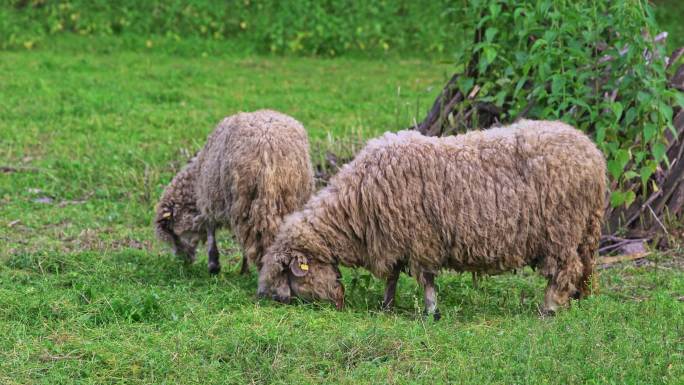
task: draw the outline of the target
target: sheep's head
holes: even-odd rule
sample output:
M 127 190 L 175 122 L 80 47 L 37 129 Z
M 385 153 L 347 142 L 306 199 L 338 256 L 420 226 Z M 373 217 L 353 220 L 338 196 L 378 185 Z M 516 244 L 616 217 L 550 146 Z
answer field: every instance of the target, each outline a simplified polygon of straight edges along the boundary
M 198 219 L 199 215 L 198 211 L 193 207 L 186 207 L 171 203 L 169 204 L 162 204 L 158 206 L 155 221 L 155 230 L 156 234 L 159 239 L 172 245 L 174 254 L 188 262 L 194 262 L 196 249 L 203 236 L 206 237 L 201 230 Z
M 320 261 L 298 252 L 282 252 L 270 250 L 262 259 L 262 265 L 259 276 L 258 297 L 270 297 L 280 302 L 289 303 L 292 295 L 307 300 L 325 300 L 333 302 L 339 310 L 344 307 L 344 287 L 341 281 L 341 274 L 337 265 Z

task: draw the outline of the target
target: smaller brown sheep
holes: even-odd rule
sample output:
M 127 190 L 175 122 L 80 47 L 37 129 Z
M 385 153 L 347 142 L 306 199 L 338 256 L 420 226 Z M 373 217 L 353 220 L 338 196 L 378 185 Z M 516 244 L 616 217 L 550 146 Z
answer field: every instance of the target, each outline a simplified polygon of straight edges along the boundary
M 258 294 L 286 302 L 294 295 L 307 298 L 330 300 L 340 308 L 344 305 L 344 289 L 337 264 L 353 267 L 365 267 L 378 277 L 387 279 L 384 307 L 391 307 L 399 274 L 406 265 L 424 289 L 426 312 L 439 316 L 436 306 L 434 279 L 442 268 L 494 274 L 527 266 L 535 267 L 549 281 L 542 310 L 550 313 L 567 304 L 570 298 L 587 295 L 599 238 L 605 198 L 605 162 L 602 154 L 585 134 L 561 122 L 523 121 L 513 125 L 444 138 L 426 137 L 411 131 L 387 134 L 372 141 L 299 211 L 287 217 L 273 244 L 264 257 L 260 273 Z
M 262 254 L 272 242 L 283 217 L 301 207 L 311 195 L 314 186 L 313 171 L 309 156 L 307 135 L 303 125 L 293 118 L 278 112 L 269 110 L 260 110 L 250 113 L 241 113 L 225 118 L 208 138 L 204 147 L 173 179 L 164 192 L 157 207 L 155 229 L 158 238 L 173 245 L 174 253 L 189 262 L 194 262 L 196 248 L 200 241 L 206 239 L 209 259 L 208 266 L 210 273 L 215 274 L 220 271 L 219 254 L 215 239 L 215 230 L 222 226 L 229 226 L 243 250 L 241 273 L 248 273 L 248 261 L 260 268 Z

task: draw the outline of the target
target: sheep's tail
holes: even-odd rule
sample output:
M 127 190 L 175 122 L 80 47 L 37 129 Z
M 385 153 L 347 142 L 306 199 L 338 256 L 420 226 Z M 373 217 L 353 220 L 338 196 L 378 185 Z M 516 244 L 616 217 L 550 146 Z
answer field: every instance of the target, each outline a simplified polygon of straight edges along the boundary
M 582 273 L 580 285 L 580 298 L 584 298 L 592 294 L 598 294 L 599 286 L 598 274 L 595 269 L 595 259 L 598 252 L 601 230 L 601 224 L 602 210 L 592 215 L 588 221 L 582 240 L 578 248 L 578 253 L 582 263 Z

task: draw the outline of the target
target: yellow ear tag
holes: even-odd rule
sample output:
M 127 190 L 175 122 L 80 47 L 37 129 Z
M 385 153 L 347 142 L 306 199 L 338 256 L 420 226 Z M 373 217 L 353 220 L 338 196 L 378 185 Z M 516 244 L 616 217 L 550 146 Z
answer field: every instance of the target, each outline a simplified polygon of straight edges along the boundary
M 162 218 L 167 218 L 171 217 L 171 213 L 169 212 L 165 212 L 164 214 L 163 212 Z
M 301 264 L 300 265 L 300 269 L 303 271 L 308 271 L 309 269 L 309 268 L 308 264 L 303 263 Z

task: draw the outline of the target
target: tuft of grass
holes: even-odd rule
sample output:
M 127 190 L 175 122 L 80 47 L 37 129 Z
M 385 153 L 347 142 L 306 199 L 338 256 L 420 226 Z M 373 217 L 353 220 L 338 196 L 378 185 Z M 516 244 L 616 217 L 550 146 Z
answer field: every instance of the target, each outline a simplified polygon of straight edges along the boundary
M 398 308 L 389 314 L 378 311 L 383 285 L 374 280 L 349 292 L 349 307 L 340 313 L 328 305 L 299 303 L 289 306 L 254 299 L 255 275 L 239 277 L 237 258 L 231 259 L 226 272 L 210 278 L 201 263 L 188 267 L 164 254 L 147 251 L 125 250 L 111 253 L 91 252 L 44 255 L 15 255 L 0 266 L 0 333 L 0 380 L 4 383 L 66 383 L 83 382 L 182 383 L 429 383 L 435 381 L 467 383 L 608 383 L 679 384 L 684 373 L 682 341 L 684 309 L 679 298 L 684 291 L 683 274 L 662 264 L 639 268 L 620 266 L 601 272 L 604 293 L 576 303 L 555 317 L 542 319 L 536 314 L 536 306 L 541 300 L 544 281 L 530 271 L 482 279 L 478 289 L 473 289 L 468 275 L 444 274 L 439 278 L 440 306 L 445 317 L 437 324 L 420 316 L 420 293 L 413 280 L 402 276 L 398 291 Z M 344 270 L 345 284 L 351 288 L 353 272 Z
M 154 239 L 150 224 L 154 203 L 173 174 L 201 145 L 216 123 L 225 115 L 267 106 L 298 117 L 309 130 L 316 160 L 332 149 L 352 155 L 366 138 L 408 126 L 431 102 L 452 69 L 441 64 L 424 61 L 381 61 L 347 58 L 330 60 L 226 55 L 189 57 L 114 48 L 107 52 L 79 48 L 107 41 L 88 38 L 60 40 L 60 48 L 3 53 L 0 62 L 0 165 L 13 168 L 0 177 L 0 384 L 118 383 L 337 383 L 350 384 L 383 383 L 680 384 L 684 374 L 684 277 L 680 254 L 659 255 L 644 267 L 620 266 L 601 272 L 603 292 L 551 318 L 539 318 L 537 312 L 545 282 L 531 271 L 484 278 L 476 290 L 467 274 L 444 273 L 438 280 L 439 304 L 444 318 L 436 323 L 422 317 L 422 295 L 414 280 L 403 275 L 399 282 L 397 308 L 388 314 L 380 311 L 383 284 L 364 271 L 343 270 L 349 306 L 339 313 L 327 304 L 298 303 L 288 306 L 255 299 L 256 275 L 238 276 L 240 253 L 227 232 L 220 233 L 223 273 L 211 278 L 206 271 L 206 255 L 190 267 L 177 260 Z

